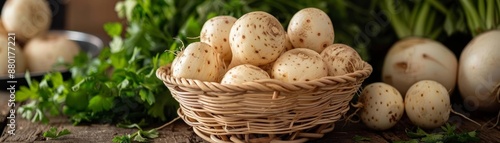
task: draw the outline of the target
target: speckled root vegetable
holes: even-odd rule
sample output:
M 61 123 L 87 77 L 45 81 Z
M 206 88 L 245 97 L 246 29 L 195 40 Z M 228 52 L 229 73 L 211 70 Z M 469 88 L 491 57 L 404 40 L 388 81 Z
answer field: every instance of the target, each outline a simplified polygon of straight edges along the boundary
M 312 50 L 304 48 L 296 48 L 286 52 L 279 57 L 274 64 L 271 73 L 271 78 L 278 79 L 286 82 L 307 81 L 316 79 L 327 76 L 328 73 L 327 66 L 323 61 L 320 55 L 316 52 Z
M 332 44 L 322 51 L 320 55 L 322 56 L 323 60 L 327 65 L 328 69 L 328 75 L 331 76 L 336 76 L 354 72 L 354 71 L 359 70 L 363 68 L 363 61 L 360 56 L 354 49 L 347 45 L 343 44 Z
M 243 64 L 251 64 L 257 66 L 264 65 L 275 61 L 284 50 L 285 48 L 286 32 L 280 22 L 273 16 L 265 12 L 259 11 L 250 12 L 242 16 L 236 21 L 231 29 L 229 37 L 230 39 L 230 44 L 233 57 L 229 68 Z
M 218 16 L 211 18 L 207 21 L 204 24 L 201 30 L 200 37 L 200 41 L 208 44 L 218 52 L 219 52 L 221 56 L 227 64 L 229 64 L 231 60 L 232 56 L 231 50 L 229 42 L 229 33 L 231 29 L 231 28 L 237 19 L 231 16 Z
M 202 42 L 195 42 L 190 44 L 182 51 L 178 54 L 172 63 L 171 69 L 173 78 L 174 77 L 180 78 L 195 79 L 203 81 L 215 82 L 219 82 L 225 70 L 224 66 L 224 62 L 219 53 L 215 51 L 215 49 L 211 47 L 207 44 Z
M 441 126 L 448 121 L 451 110 L 450 99 L 447 89 L 441 84 L 435 81 L 429 80 L 423 80 L 418 82 L 411 86 L 406 94 L 405 101 L 405 110 L 407 115 L 413 124 L 419 127 L 429 129 L 436 128 Z
M 458 74 L 458 87 L 461 94 L 464 99 L 464 103 L 473 110 L 478 109 L 483 111 L 498 112 L 500 109 L 500 30 L 491 30 L 493 31 L 486 32 L 474 38 L 465 48 L 462 52 L 460 58 Z
M 329 45 L 333 44 L 334 40 L 334 28 L 330 18 L 326 13 L 319 9 L 315 8 L 305 8 L 295 13 L 289 23 L 287 31 L 289 37 L 292 44 L 295 48 L 308 48 L 313 50 L 319 53 Z
M 244 65 L 239 65 L 227 71 L 223 78 L 221 82 L 221 84 L 238 84 L 242 83 L 249 82 L 261 79 L 270 79 L 270 78 L 269 74 L 265 71 L 256 66 L 248 64 L 242 64 Z
M 379 82 L 367 85 L 363 90 L 357 102 L 362 104 L 360 112 L 360 117 L 362 122 L 368 127 L 375 130 L 385 130 L 390 128 L 394 126 L 401 118 L 404 113 L 404 106 L 403 99 L 400 93 L 393 87 L 387 84 Z
M 24 54 L 22 49 L 18 46 L 13 46 L 12 44 L 8 44 L 7 37 L 3 35 L 0 35 L 0 66 L 2 70 L 0 70 L 0 76 L 3 76 L 8 75 L 8 68 L 9 62 L 14 64 L 15 73 L 21 73 L 25 72 L 27 65 L 26 67 L 26 62 Z M 10 51 L 11 53 L 8 52 Z
M 420 80 L 433 80 L 438 82 L 445 86 L 448 91 L 452 91 L 456 84 L 457 72 L 457 66 L 458 64 L 456 56 L 446 47 L 440 43 L 429 39 L 415 37 L 411 37 L 399 41 L 392 46 L 385 59 L 382 71 L 382 80 L 398 89 L 401 94 L 405 94 L 409 87 Z
M 73 63 L 74 58 L 80 51 L 79 45 L 74 42 L 68 39 L 65 36 L 57 34 L 46 34 L 48 35 L 41 36 L 34 38 L 28 42 L 24 48 L 24 52 L 27 62 L 29 70 L 35 72 L 46 72 L 52 70 L 54 65 L 57 64 L 58 60 L 62 59 L 64 63 Z M 57 70 L 63 69 L 62 67 Z
M 272 68 L 274 65 L 274 60 L 273 62 L 263 65 L 259 66 L 259 68 L 263 69 L 265 71 L 270 75 L 271 75 Z M 294 49 L 293 45 L 290 42 L 288 36 L 286 36 L 285 49 L 285 51 L 280 54 L 282 54 L 286 52 L 287 51 Z
M 16 38 L 20 40 L 25 42 L 34 37 L 39 36 L 47 32 L 51 23 L 51 19 L 52 15 L 48 2 L 45 0 L 7 0 L 2 9 L 2 21 L 7 32 L 12 32 L 16 33 Z

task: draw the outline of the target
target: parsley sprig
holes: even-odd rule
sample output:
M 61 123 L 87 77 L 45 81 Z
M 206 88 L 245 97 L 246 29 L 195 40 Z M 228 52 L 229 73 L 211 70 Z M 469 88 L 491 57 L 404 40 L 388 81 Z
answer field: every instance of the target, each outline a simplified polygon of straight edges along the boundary
M 60 131 L 58 131 L 58 129 L 54 127 L 51 127 L 47 132 L 46 130 L 43 134 L 43 137 L 55 139 L 59 138 L 63 136 L 71 134 L 70 130 L 64 129 Z
M 397 141 L 394 143 L 418 143 L 422 142 L 427 143 L 438 143 L 436 142 L 445 143 L 462 143 L 477 142 L 479 141 L 478 132 L 474 131 L 459 133 L 456 132 L 457 127 L 448 123 L 440 128 L 443 130 L 440 132 L 433 133 L 429 133 L 420 128 L 418 128 L 414 131 L 406 130 L 407 135 L 411 138 L 413 138 L 411 140 L 403 141 Z

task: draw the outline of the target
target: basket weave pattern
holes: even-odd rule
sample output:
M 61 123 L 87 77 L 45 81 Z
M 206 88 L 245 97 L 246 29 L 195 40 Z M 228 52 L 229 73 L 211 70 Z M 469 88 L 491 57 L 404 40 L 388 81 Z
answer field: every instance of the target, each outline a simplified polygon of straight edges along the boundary
M 173 97 L 181 104 L 178 114 L 185 122 L 191 126 L 197 135 L 210 142 L 273 142 L 277 141 L 304 142 L 311 138 L 321 138 L 324 134 L 333 130 L 335 122 L 341 119 L 349 109 L 349 102 L 364 81 L 372 72 L 372 67 L 365 61 L 363 69 L 341 76 L 330 76 L 305 82 L 299 82 L 287 83 L 273 79 L 260 80 L 241 84 L 229 85 L 212 82 L 206 82 L 190 79 L 171 77 L 170 65 L 160 67 L 156 73 L 157 77 L 162 80 L 171 92 Z

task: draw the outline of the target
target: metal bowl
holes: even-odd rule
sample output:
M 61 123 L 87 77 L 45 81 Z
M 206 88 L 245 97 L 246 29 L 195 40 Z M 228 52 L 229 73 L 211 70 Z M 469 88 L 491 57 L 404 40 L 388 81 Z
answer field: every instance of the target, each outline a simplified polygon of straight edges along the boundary
M 79 45 L 81 51 L 89 53 L 93 58 L 98 56 L 101 51 L 103 47 L 103 41 L 99 38 L 93 35 L 81 32 L 64 30 L 52 30 L 48 32 L 51 34 L 58 34 L 62 35 L 75 42 Z M 25 74 L 24 72 L 22 73 L 16 73 L 14 79 L 12 79 L 7 76 L 0 76 L 0 82 L 3 85 L 9 81 L 16 81 L 18 86 L 25 85 L 27 85 L 25 78 Z M 30 76 L 32 79 L 41 80 L 43 77 L 47 72 L 30 72 Z M 67 70 L 61 70 L 63 77 L 67 78 L 71 76 L 70 72 L 66 69 Z M 2 90 L 6 89 L 2 87 Z
M 103 43 L 102 40 L 97 37 L 96 36 L 85 33 L 75 31 L 59 30 L 53 30 L 49 32 L 55 34 L 60 34 L 65 36 L 70 40 L 74 41 L 78 44 L 82 51 L 89 53 L 94 57 L 98 56 L 101 51 L 103 47 Z

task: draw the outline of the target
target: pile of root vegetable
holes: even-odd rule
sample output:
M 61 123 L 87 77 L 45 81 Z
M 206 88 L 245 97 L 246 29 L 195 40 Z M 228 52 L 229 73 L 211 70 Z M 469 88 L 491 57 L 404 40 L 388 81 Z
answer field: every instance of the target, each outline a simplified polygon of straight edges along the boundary
M 482 112 L 487 114 L 496 115 L 496 124 L 486 126 L 498 126 L 500 115 L 500 55 L 500 7 L 495 7 L 495 3 L 500 6 L 500 1 L 488 1 L 487 5 L 484 1 L 480 1 L 476 4 L 466 0 L 461 0 L 456 4 L 464 9 L 446 8 L 438 2 L 422 1 L 417 3 L 413 9 L 407 9 L 400 15 L 393 13 L 389 15 L 393 27 L 400 39 L 389 49 L 382 68 L 382 82 L 373 83 L 365 87 L 361 94 L 356 107 L 360 108 L 359 113 L 362 122 L 372 129 L 377 130 L 385 130 L 395 126 L 405 113 L 411 122 L 418 127 L 426 129 L 435 129 L 447 123 L 451 112 L 457 113 L 452 108 L 451 98 L 460 98 L 451 96 L 456 86 L 463 100 L 464 107 L 471 112 Z M 449 33 L 460 31 L 460 26 L 455 27 L 450 23 L 458 23 L 457 25 L 467 23 L 473 38 L 457 56 L 449 48 L 457 47 L 447 47 L 435 39 L 435 32 L 439 33 L 439 29 L 431 29 L 437 24 L 433 22 L 435 15 L 446 15 L 451 18 L 446 20 L 444 25 Z M 387 0 L 381 4 L 383 9 L 390 11 L 396 9 L 391 1 Z M 466 18 L 457 18 L 452 16 L 456 10 L 464 10 Z M 484 127 L 476 122 L 461 115 L 470 121 Z M 431 15 L 431 22 L 426 18 Z M 463 19 L 461 21 L 450 19 Z M 410 21 L 405 24 L 404 20 Z
M 172 77 L 194 79 L 210 82 L 219 82 L 223 84 L 243 84 L 261 79 L 276 79 L 286 82 L 307 82 L 327 76 L 335 76 L 342 75 L 362 69 L 364 62 L 356 51 L 348 45 L 338 43 L 334 43 L 334 27 L 328 15 L 320 9 L 314 8 L 305 8 L 294 14 L 286 30 L 274 15 L 261 11 L 257 11 L 246 13 L 238 19 L 230 16 L 217 16 L 205 21 L 200 34 L 200 42 L 194 42 L 178 53 L 171 66 Z
M 53 70 L 54 66 L 64 63 L 72 63 L 74 58 L 80 51 L 79 45 L 75 42 L 68 39 L 64 36 L 59 34 L 49 32 L 49 28 L 51 24 L 52 13 L 48 2 L 43 0 L 38 1 L 26 0 L 9 0 L 3 5 L 0 27 L 0 44 L 5 47 L 0 48 L 0 59 L 15 59 L 15 71 L 0 70 L 0 76 L 4 76 L 8 74 L 19 73 L 23 73 L 28 70 L 32 72 L 48 72 Z M 0 60 L 0 66 L 4 69 L 8 64 L 8 60 Z M 63 67 L 58 67 L 59 71 Z

